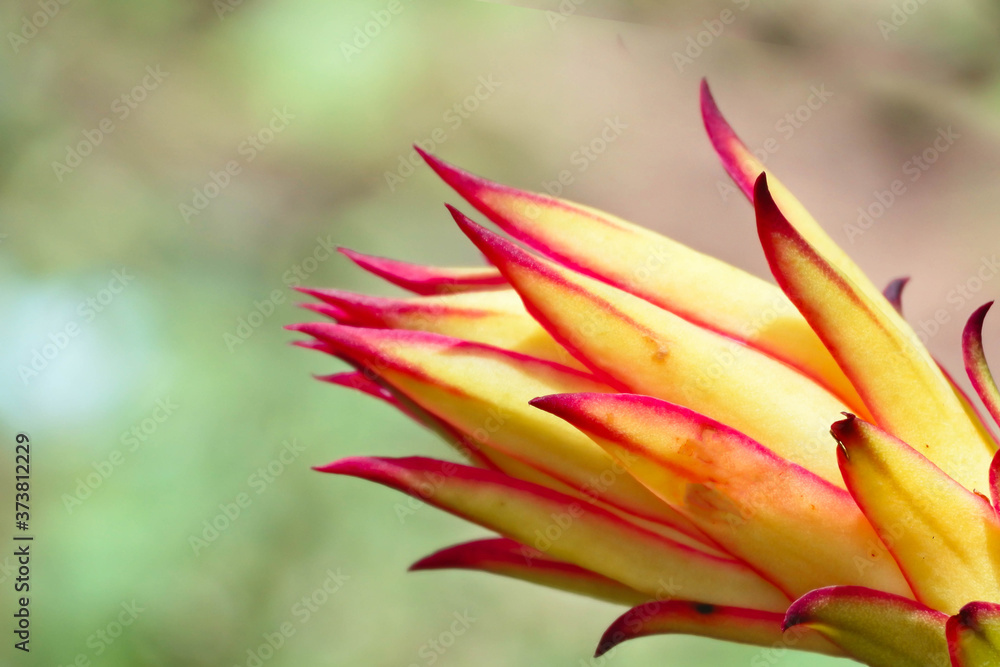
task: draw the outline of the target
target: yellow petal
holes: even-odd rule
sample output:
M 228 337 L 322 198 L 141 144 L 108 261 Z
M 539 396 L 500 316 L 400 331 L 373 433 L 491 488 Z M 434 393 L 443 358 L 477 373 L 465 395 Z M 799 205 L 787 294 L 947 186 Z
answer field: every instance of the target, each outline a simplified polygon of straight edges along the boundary
M 485 572 L 513 578 L 544 586 L 603 600 L 616 604 L 636 605 L 648 600 L 649 596 L 627 587 L 618 582 L 580 567 L 554 558 L 536 549 L 506 538 L 494 538 L 460 544 L 441 550 L 422 559 L 410 567 L 411 571 L 450 569 L 464 569 Z
M 996 556 L 1000 551 L 1000 522 L 994 509 L 985 497 L 967 490 L 914 448 L 871 424 L 850 417 L 834 424 L 832 430 L 840 445 L 838 456 L 847 486 L 858 505 L 878 532 L 902 570 L 918 599 L 926 605 L 950 614 L 957 612 L 966 602 L 976 599 L 1000 599 L 1000 572 L 996 566 Z
M 326 472 L 356 476 L 390 486 L 552 556 L 603 575 L 657 599 L 683 592 L 711 603 L 753 607 L 777 612 L 786 609 L 789 599 L 744 565 L 735 561 L 710 556 L 637 527 L 592 504 L 491 471 L 418 457 L 400 459 L 364 458 L 344 459 L 319 469 Z
M 787 462 L 744 435 L 688 409 L 649 397 L 624 394 L 576 394 L 541 397 L 531 404 L 569 421 L 624 464 L 631 474 L 666 502 L 685 515 L 726 550 L 749 564 L 793 598 L 833 582 L 868 586 L 912 598 L 911 590 L 881 541 L 850 495 L 797 465 Z
M 642 299 L 528 253 L 463 217 L 456 217 L 461 227 L 499 269 L 523 298 L 528 309 L 560 343 L 607 382 L 632 392 L 655 396 L 692 409 L 747 434 L 781 456 L 803 466 L 835 485 L 843 485 L 827 428 L 846 407 L 833 394 L 795 370 L 754 349 L 693 324 Z
M 915 447 L 952 477 L 970 489 L 986 490 L 988 468 L 994 448 L 970 419 L 942 372 L 907 324 L 893 322 L 841 271 L 822 257 L 789 223 L 770 196 L 766 176 L 758 179 L 755 203 L 760 237 L 772 271 L 782 287 L 824 341 L 856 388 L 879 426 Z
M 793 603 L 786 615 L 784 624 L 785 630 L 803 627 L 814 629 L 842 648 L 853 658 L 872 667 L 946 667 L 949 663 L 944 631 L 947 615 L 929 608 L 915 601 L 867 588 L 852 586 L 834 586 L 810 592 Z
M 854 407 L 861 403 L 856 394 L 823 345 L 779 289 L 769 283 L 713 257 L 698 252 L 664 236 L 592 208 L 556 198 L 503 186 L 465 172 L 431 155 L 421 153 L 430 166 L 463 197 L 507 233 L 566 266 L 625 290 L 699 325 L 758 348 L 820 380 Z
M 494 451 L 534 468 L 584 496 L 594 498 L 646 520 L 659 523 L 684 535 L 671 534 L 672 538 L 712 551 L 700 542 L 705 536 L 692 524 L 662 502 L 629 475 L 613 458 L 566 422 L 531 407 L 528 402 L 537 395 L 578 391 L 609 391 L 608 387 L 586 374 L 559 365 L 491 347 L 427 333 L 409 331 L 370 329 L 330 324 L 308 324 L 292 327 L 322 340 L 333 352 L 377 373 L 379 377 L 419 408 L 442 422 L 491 459 Z
M 511 289 L 429 296 L 402 299 L 370 296 L 332 289 L 298 288 L 302 292 L 323 300 L 323 304 L 307 304 L 311 309 L 333 318 L 342 324 L 375 328 L 406 329 L 440 334 L 495 346 L 580 369 L 584 368 L 527 313 L 519 296 Z M 324 308 L 331 305 L 334 310 L 329 312 Z

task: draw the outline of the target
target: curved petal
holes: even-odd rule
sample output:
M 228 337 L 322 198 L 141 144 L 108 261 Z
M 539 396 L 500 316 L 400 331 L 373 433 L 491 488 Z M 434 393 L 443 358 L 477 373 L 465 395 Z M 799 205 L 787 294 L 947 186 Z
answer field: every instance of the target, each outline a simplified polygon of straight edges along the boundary
M 948 619 L 946 633 L 949 650 L 954 667 L 991 667 L 1000 665 L 1000 604 L 981 602 L 971 602 L 963 607 L 957 614 Z
M 642 299 L 532 255 L 456 213 L 456 219 L 463 230 L 502 272 L 523 298 L 528 309 L 562 345 L 605 380 L 631 392 L 654 396 L 685 406 L 744 432 L 780 455 L 803 466 L 836 485 L 843 483 L 836 467 L 833 443 L 828 438 L 828 425 L 846 408 L 835 396 L 810 379 L 759 351 L 701 328 Z
M 537 395 L 578 391 L 608 391 L 595 378 L 569 368 L 500 349 L 433 334 L 399 330 L 368 329 L 329 324 L 307 324 L 290 327 L 322 340 L 336 353 L 377 372 L 379 377 L 423 410 L 462 434 L 490 459 L 496 451 L 528 465 L 584 495 L 606 502 L 644 519 L 657 521 L 699 542 L 705 539 L 699 530 L 620 469 L 609 455 L 565 422 L 530 407 L 528 402 Z
M 844 651 L 809 628 L 797 627 L 783 633 L 782 622 L 784 617 L 782 613 L 735 607 L 728 607 L 690 601 L 674 600 L 670 601 L 650 601 L 626 612 L 609 627 L 600 640 L 595 656 L 603 655 L 622 642 L 641 637 L 662 634 L 689 634 L 782 650 L 793 649 L 838 656 L 845 655 Z
M 349 388 L 380 399 L 393 405 L 398 407 L 391 394 L 386 391 L 378 382 L 359 371 L 350 371 L 321 376 L 315 376 L 318 380 L 339 386 Z
M 635 605 L 648 600 L 648 596 L 625 586 L 618 582 L 580 567 L 554 558 L 536 549 L 506 538 L 494 538 L 460 544 L 441 550 L 414 563 L 409 569 L 413 571 L 445 569 L 465 569 L 485 572 L 513 578 L 544 586 L 603 600 L 616 604 Z
M 1000 425 L 1000 393 L 988 366 L 983 346 L 982 334 L 984 319 L 994 302 L 989 302 L 976 310 L 970 317 L 964 329 L 962 339 L 963 353 L 966 369 L 974 388 L 995 421 Z
M 825 259 L 791 226 L 770 195 L 766 176 L 762 174 L 757 183 L 755 203 L 760 237 L 771 269 L 779 283 L 827 345 L 861 395 L 879 426 L 896 436 L 919 447 L 925 455 L 968 489 L 985 489 L 988 466 L 994 447 L 969 418 L 947 380 L 909 326 L 899 318 L 899 324 L 891 320 L 843 273 Z
M 384 484 L 555 557 L 610 578 L 644 594 L 657 598 L 682 592 L 712 603 L 749 606 L 780 612 L 788 605 L 787 597 L 739 562 L 711 556 L 633 525 L 593 504 L 491 471 L 418 457 L 400 459 L 346 458 L 322 467 L 321 471 L 354 476 Z
M 824 258 L 858 288 L 879 311 L 897 326 L 905 325 L 902 319 L 865 274 L 832 239 L 798 200 L 748 148 L 739 138 L 722 115 L 713 97 L 706 81 L 702 79 L 701 90 L 702 116 L 707 133 L 727 172 L 751 202 L 756 202 L 755 184 L 761 174 L 766 173 L 772 195 L 780 208 L 796 231 Z
M 617 459 L 643 484 L 694 522 L 706 534 L 793 597 L 831 582 L 864 585 L 910 597 L 910 589 L 890 555 L 850 495 L 801 467 L 784 460 L 741 433 L 687 409 L 646 396 L 613 394 L 573 394 L 542 397 L 531 404 L 569 421 Z
M 363 295 L 341 290 L 327 289 L 297 288 L 302 292 L 313 296 L 334 307 L 343 314 L 336 318 L 340 324 L 373 328 L 405 329 L 435 333 L 494 346 L 581 369 L 581 365 L 544 330 L 526 311 L 521 300 L 514 290 L 508 289 L 401 299 Z
M 420 295 L 447 294 L 502 288 L 507 285 L 501 275 L 493 267 L 473 267 L 467 268 L 435 267 L 413 264 L 400 261 L 367 255 L 344 248 L 338 250 L 360 267 L 392 284 Z
M 852 417 L 833 424 L 832 431 L 839 442 L 838 457 L 849 490 L 892 554 L 921 602 L 948 613 L 954 613 L 971 599 L 1000 599 L 1000 520 L 987 498 L 967 490 L 912 447 L 875 426 Z
M 947 666 L 949 662 L 944 632 L 947 615 L 929 608 L 915 601 L 866 588 L 851 586 L 833 586 L 808 593 L 790 606 L 786 615 L 784 625 L 786 629 L 803 626 L 816 630 L 857 660 L 873 667 L 927 667 L 931 665 Z
M 698 325 L 760 349 L 821 381 L 851 405 L 859 405 L 861 400 L 825 348 L 780 290 L 768 283 L 722 261 L 693 250 L 669 238 L 597 210 L 555 198 L 507 187 L 470 174 L 421 151 L 421 155 L 433 170 L 473 206 L 510 235 L 568 267 L 640 297 Z
M 908 277 L 903 277 L 892 280 L 882 292 L 886 299 L 901 316 L 902 314 L 902 294 L 905 287 L 911 278 Z

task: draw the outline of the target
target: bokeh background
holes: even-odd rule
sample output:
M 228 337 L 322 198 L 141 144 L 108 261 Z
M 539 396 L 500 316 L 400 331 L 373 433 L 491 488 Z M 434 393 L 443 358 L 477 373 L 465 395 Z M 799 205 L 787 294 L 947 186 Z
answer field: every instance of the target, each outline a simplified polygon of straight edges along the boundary
M 24 431 L 32 437 L 33 632 L 30 656 L 0 647 L 6 664 L 151 665 L 833 665 L 836 661 L 678 637 L 651 638 L 622 646 L 609 660 L 589 660 L 597 639 L 620 608 L 518 582 L 461 572 L 406 574 L 406 566 L 426 553 L 484 532 L 427 507 L 399 520 L 400 495 L 371 484 L 313 473 L 308 467 L 354 453 L 452 455 L 432 436 L 368 398 L 309 379 L 341 367 L 327 357 L 292 348 L 284 324 L 309 319 L 289 287 L 297 266 L 310 284 L 389 294 L 397 292 L 322 249 L 338 244 L 378 255 L 453 266 L 480 262 L 440 205 L 458 199 L 424 167 L 403 168 L 413 142 L 444 136 L 437 154 L 485 176 L 538 191 L 565 169 L 574 175 L 563 196 L 614 212 L 765 276 L 748 202 L 730 190 L 702 132 L 697 109 L 698 79 L 708 76 L 722 107 L 751 146 L 778 145 L 767 161 L 879 283 L 910 274 L 906 311 L 947 366 L 958 371 L 958 331 L 973 307 L 998 295 L 1000 127 L 1000 16 L 994 3 L 973 0 L 813 3 L 796 0 L 681 2 L 574 0 L 546 3 L 400 0 L 393 15 L 388 0 L 18 1 L 0 7 L 0 390 L 2 515 L 12 514 L 13 434 Z M 858 236 L 851 228 L 894 179 L 906 179 L 906 190 Z M 609 118 L 626 127 L 596 160 L 574 161 L 574 152 L 598 136 Z M 905 165 L 949 128 L 955 140 L 913 181 Z M 475 619 L 443 654 L 428 647 L 451 627 L 455 613 Z M 12 602 L 12 558 L 0 549 L 0 599 L 7 619 Z M 833 94 L 789 130 L 781 121 L 805 104 L 815 87 Z M 205 528 L 242 494 L 251 500 L 216 536 Z M 286 622 L 295 630 L 275 652 L 259 649 Z M 986 345 L 999 350 L 995 322 Z

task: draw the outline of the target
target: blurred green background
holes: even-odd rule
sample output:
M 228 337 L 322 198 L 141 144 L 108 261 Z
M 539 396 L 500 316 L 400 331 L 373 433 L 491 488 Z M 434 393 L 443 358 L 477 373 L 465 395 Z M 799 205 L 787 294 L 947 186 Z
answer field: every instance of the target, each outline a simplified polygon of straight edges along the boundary
M 527 189 L 542 190 L 564 169 L 574 176 L 563 196 L 614 212 L 764 275 L 748 203 L 731 192 L 702 132 L 697 109 L 698 80 L 708 75 L 723 109 L 753 148 L 777 138 L 767 160 L 878 282 L 912 274 L 906 309 L 935 352 L 956 371 L 960 325 L 975 306 L 1000 292 L 980 268 L 1000 245 L 998 169 L 1000 22 L 995 3 L 969 1 L 808 3 L 803 1 L 670 3 L 581 0 L 530 3 L 261 0 L 172 1 L 46 0 L 4 3 L 0 90 L 0 397 L 3 508 L 12 500 L 13 435 L 23 430 L 32 437 L 33 631 L 30 657 L 3 645 L 0 658 L 11 664 L 78 665 L 823 665 L 836 661 L 678 637 L 656 637 L 624 645 L 604 661 L 589 658 L 600 634 L 620 608 L 525 584 L 466 572 L 405 573 L 411 561 L 484 531 L 426 507 L 401 523 L 395 510 L 403 496 L 371 484 L 314 473 L 308 467 L 352 454 L 451 456 L 446 446 L 390 410 L 360 395 L 316 382 L 308 374 L 341 368 L 329 358 L 289 347 L 283 324 L 309 319 L 290 288 L 297 269 L 312 284 L 387 294 L 397 293 L 324 249 L 332 244 L 419 262 L 458 265 L 479 262 L 440 204 L 458 199 L 424 167 L 406 168 L 412 142 L 436 141 L 438 154 L 475 172 Z M 949 126 L 958 137 L 860 236 L 850 233 L 863 211 Z M 597 159 L 580 162 L 576 150 L 598 136 L 608 118 L 627 126 Z M 458 613 L 475 619 L 443 654 L 429 648 Z M 11 556 L 0 555 L 0 599 L 8 620 L 12 602 Z M 806 119 L 787 124 L 816 87 L 833 94 Z M 249 500 L 218 534 L 207 527 L 241 496 Z M 275 652 L 259 649 L 286 622 L 294 631 Z

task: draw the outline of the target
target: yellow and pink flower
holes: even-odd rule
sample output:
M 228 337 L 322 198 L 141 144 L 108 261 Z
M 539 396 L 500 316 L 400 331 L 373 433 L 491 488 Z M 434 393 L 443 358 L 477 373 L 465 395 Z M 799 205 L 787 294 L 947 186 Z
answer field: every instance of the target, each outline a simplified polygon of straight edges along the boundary
M 487 528 L 500 536 L 453 546 L 417 562 L 412 569 L 467 568 L 518 578 L 634 607 L 613 623 L 599 644 L 598 653 L 639 635 L 680 632 L 852 657 L 869 665 L 1000 665 L 1000 469 L 996 441 L 967 396 L 936 363 L 899 312 L 899 282 L 884 296 L 735 135 L 703 85 L 704 125 L 725 169 L 754 205 L 759 236 L 777 286 L 645 229 L 585 206 L 492 183 L 424 154 L 430 167 L 510 239 L 497 235 L 449 206 L 456 223 L 492 264 L 485 268 L 426 267 L 344 251 L 357 265 L 419 296 L 387 299 L 325 289 L 302 289 L 319 300 L 307 307 L 335 321 L 290 326 L 313 339 L 301 345 L 340 357 L 358 370 L 322 378 L 378 397 L 444 437 L 468 459 L 466 465 L 424 458 L 347 458 L 318 469 L 378 481 Z M 981 335 L 988 304 L 974 313 L 963 335 L 966 369 L 991 417 L 1000 419 L 1000 395 L 986 365 Z

